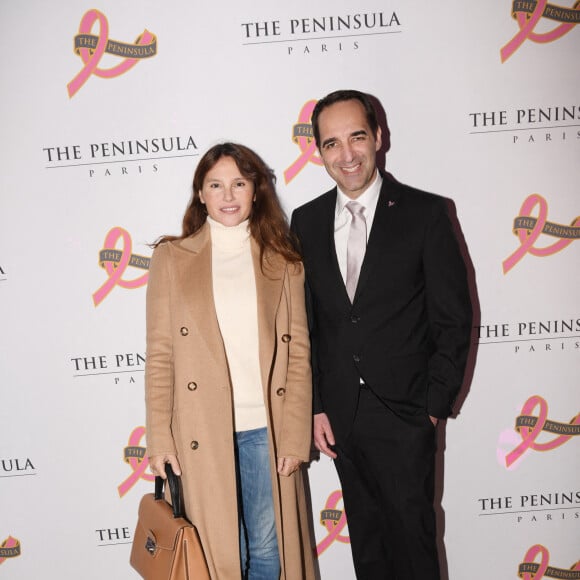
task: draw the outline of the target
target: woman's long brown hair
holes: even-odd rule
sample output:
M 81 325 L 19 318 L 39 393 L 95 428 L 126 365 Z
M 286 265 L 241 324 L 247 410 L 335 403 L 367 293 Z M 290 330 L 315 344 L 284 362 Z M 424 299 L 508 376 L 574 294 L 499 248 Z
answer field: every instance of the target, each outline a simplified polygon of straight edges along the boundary
M 164 242 L 183 239 L 196 233 L 206 223 L 207 213 L 205 205 L 201 202 L 200 195 L 206 175 L 222 157 L 229 157 L 234 160 L 243 177 L 253 182 L 255 198 L 249 218 L 250 233 L 259 245 L 262 266 L 266 254 L 273 253 L 282 256 L 287 262 L 295 263 L 301 260 L 294 238 L 290 231 L 275 189 L 275 174 L 254 151 L 240 144 L 226 142 L 212 147 L 203 155 L 196 168 L 193 181 L 193 196 L 182 221 L 182 234 L 178 236 L 163 236 L 154 243 L 154 247 Z

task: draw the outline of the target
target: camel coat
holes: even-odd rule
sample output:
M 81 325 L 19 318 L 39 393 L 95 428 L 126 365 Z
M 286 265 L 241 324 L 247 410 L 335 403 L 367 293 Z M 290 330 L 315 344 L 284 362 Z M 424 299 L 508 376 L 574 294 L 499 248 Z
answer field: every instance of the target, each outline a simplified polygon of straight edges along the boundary
M 146 369 L 147 455 L 176 454 L 181 467 L 186 513 L 199 532 L 213 580 L 240 580 L 239 537 L 233 433 L 233 402 L 227 360 L 215 310 L 212 289 L 210 228 L 207 223 L 194 236 L 157 246 L 151 261 L 147 297 L 147 360 Z M 279 476 L 276 470 L 276 458 L 290 455 L 308 462 L 311 442 L 311 377 L 308 334 L 304 302 L 304 274 L 302 266 L 287 265 L 278 255 L 271 259 L 261 272 L 258 245 L 252 241 L 252 247 L 258 307 L 259 356 L 268 422 L 272 483 L 281 566 L 281 580 L 300 580 L 314 578 L 313 553 L 308 524 L 302 468 L 289 477 Z

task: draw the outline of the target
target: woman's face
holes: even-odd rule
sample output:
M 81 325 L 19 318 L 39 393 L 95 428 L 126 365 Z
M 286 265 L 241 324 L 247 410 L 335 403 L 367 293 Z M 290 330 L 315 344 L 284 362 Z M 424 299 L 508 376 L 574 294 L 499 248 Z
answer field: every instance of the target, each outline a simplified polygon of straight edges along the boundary
M 204 179 L 202 188 L 199 193 L 201 202 L 205 204 L 209 217 L 227 227 L 238 225 L 249 217 L 254 199 L 254 185 L 253 181 L 242 176 L 233 158 L 224 156 L 209 170 Z

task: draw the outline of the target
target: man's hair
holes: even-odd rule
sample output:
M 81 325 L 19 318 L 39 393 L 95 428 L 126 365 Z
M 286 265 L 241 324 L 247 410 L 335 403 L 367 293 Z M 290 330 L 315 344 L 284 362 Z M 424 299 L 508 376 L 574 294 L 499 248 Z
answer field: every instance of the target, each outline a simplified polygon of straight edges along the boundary
M 317 146 L 320 147 L 319 116 L 324 109 L 336 103 L 352 100 L 358 100 L 363 106 L 368 124 L 374 135 L 376 137 L 379 126 L 375 109 L 372 103 L 370 96 L 357 90 L 336 90 L 318 101 L 312 113 L 311 120 L 314 138 Z

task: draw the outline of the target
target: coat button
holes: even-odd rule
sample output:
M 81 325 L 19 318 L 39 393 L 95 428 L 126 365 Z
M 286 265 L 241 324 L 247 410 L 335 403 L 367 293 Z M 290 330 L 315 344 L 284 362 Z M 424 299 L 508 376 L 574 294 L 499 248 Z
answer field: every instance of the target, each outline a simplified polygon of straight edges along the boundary
M 189 333 L 189 331 L 187 327 L 181 327 L 180 332 L 182 336 L 187 336 Z
M 359 322 L 361 317 L 354 315 L 352 316 L 351 317 L 351 323 L 355 324 Z
M 199 442 L 195 440 L 193 440 L 190 445 L 192 450 L 197 450 L 199 446 Z
M 189 382 L 187 385 L 187 388 L 191 391 L 192 391 L 196 390 L 198 386 L 197 383 L 193 382 Z
M 291 341 L 291 335 L 287 334 L 283 334 L 281 338 L 282 342 L 287 343 Z
M 286 389 L 281 387 L 277 389 L 276 394 L 279 396 L 283 396 L 285 394 L 286 390 Z
M 354 362 L 358 363 L 359 361 L 360 363 L 361 358 L 358 354 L 354 354 L 353 357 Z

